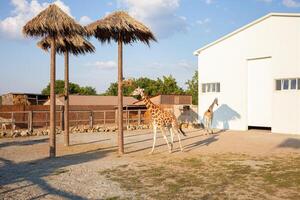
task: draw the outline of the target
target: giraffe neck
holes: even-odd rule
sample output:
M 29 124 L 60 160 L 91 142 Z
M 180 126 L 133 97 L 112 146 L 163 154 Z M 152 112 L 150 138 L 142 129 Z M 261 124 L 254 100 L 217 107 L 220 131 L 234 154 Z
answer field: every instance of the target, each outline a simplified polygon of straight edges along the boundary
M 213 112 L 213 107 L 214 109 L 215 100 L 210 106 L 208 110 L 211 112 Z
M 141 93 L 142 100 L 143 100 L 145 104 L 147 109 L 152 109 L 154 107 L 154 103 L 152 102 L 151 102 L 150 98 L 143 93 L 142 95 Z

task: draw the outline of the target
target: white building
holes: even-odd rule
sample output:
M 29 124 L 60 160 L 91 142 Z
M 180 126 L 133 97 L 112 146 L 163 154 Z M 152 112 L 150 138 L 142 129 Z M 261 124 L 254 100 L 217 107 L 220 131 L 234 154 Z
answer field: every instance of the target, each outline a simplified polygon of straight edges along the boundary
M 300 134 L 300 14 L 271 13 L 195 51 L 194 54 L 198 56 L 199 84 L 199 114 L 201 120 L 204 113 L 212 102 L 216 96 L 219 100 L 219 106 L 214 108 L 214 116 L 213 127 L 222 129 L 243 130 L 248 130 L 249 127 L 269 127 L 275 133 L 283 133 Z

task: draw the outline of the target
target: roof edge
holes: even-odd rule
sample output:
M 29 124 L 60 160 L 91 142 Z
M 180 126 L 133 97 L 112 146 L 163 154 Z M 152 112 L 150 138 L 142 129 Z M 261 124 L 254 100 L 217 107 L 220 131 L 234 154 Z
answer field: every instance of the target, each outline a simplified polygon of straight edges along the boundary
M 257 19 L 249 23 L 226 35 L 206 45 L 201 48 L 198 49 L 193 52 L 193 55 L 198 56 L 201 52 L 202 51 L 228 38 L 229 38 L 234 35 L 244 30 L 249 28 L 250 27 L 267 19 L 270 17 L 274 16 L 281 17 L 300 17 L 300 13 L 274 13 L 272 12 Z

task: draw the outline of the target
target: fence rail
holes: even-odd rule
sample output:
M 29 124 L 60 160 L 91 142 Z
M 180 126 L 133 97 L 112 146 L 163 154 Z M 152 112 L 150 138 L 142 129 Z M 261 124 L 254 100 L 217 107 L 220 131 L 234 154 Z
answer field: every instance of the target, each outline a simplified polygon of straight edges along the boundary
M 50 112 L 42 110 L 40 111 L 18 111 L 0 112 L 0 124 L 9 124 L 11 128 L 15 125 L 19 128 L 26 128 L 31 132 L 34 128 L 43 127 L 48 127 L 50 123 Z M 94 111 L 90 110 L 81 110 L 79 111 L 73 110 L 69 112 L 69 122 L 70 126 L 87 125 L 91 128 L 96 125 L 116 125 L 117 123 L 118 116 L 117 110 L 98 110 Z M 147 124 L 148 122 L 145 109 L 138 110 L 123 110 L 123 121 L 126 126 L 134 124 L 138 125 Z M 56 111 L 56 125 L 59 126 L 64 131 L 64 111 Z

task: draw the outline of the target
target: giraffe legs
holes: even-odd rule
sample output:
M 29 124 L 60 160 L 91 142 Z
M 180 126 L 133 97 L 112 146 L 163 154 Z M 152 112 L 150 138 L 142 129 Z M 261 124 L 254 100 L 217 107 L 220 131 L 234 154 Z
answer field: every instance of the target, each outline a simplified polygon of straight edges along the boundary
M 181 143 L 181 139 L 180 134 L 177 130 L 177 135 L 180 148 L 181 152 L 183 152 L 183 148 Z
M 209 121 L 209 130 L 212 135 L 213 133 L 213 129 L 211 128 L 212 124 L 212 117 Z
M 174 139 L 174 133 L 172 127 L 168 128 L 168 129 L 170 133 L 171 143 L 171 151 L 173 149 Z
M 154 150 L 156 141 L 157 127 L 156 125 L 153 125 L 153 141 L 152 150 L 148 153 L 151 154 L 152 154 Z
M 165 131 L 163 127 L 160 128 L 160 129 L 165 140 L 167 144 L 169 151 L 169 153 L 172 153 L 172 148 L 170 146 L 169 142 L 165 133 Z

